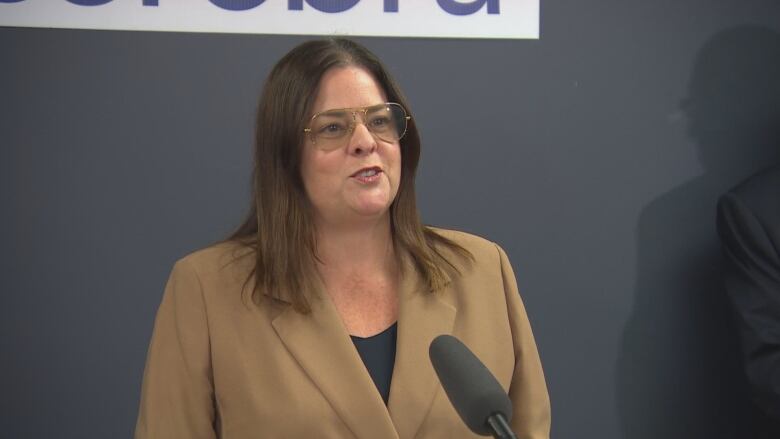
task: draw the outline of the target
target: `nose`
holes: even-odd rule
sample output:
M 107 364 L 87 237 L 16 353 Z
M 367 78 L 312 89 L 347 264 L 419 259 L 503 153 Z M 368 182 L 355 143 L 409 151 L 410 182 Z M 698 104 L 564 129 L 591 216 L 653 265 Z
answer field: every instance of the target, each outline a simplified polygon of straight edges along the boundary
M 376 140 L 372 133 L 368 129 L 365 124 L 359 121 L 356 121 L 350 137 L 349 146 L 349 153 L 355 155 L 363 155 L 368 154 L 376 150 L 377 146 Z

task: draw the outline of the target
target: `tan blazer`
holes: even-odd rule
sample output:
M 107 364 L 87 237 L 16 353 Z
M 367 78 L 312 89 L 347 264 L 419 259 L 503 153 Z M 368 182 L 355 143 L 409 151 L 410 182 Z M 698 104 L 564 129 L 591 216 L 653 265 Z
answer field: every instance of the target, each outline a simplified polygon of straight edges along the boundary
M 411 265 L 405 265 L 400 290 L 397 349 L 388 405 L 384 403 L 331 302 L 322 292 L 310 315 L 301 315 L 281 301 L 269 300 L 259 308 L 240 294 L 253 260 L 250 256 L 236 260 L 237 245 L 223 243 L 192 254 L 175 263 L 157 315 L 145 370 L 135 439 L 354 438 L 387 439 L 426 438 L 475 438 L 452 407 L 435 374 L 428 357 L 428 347 L 434 336 L 452 333 L 473 350 L 508 391 L 514 407 L 512 426 L 520 439 L 549 438 L 550 405 L 539 357 L 510 264 L 503 250 L 490 241 L 460 232 L 438 231 L 471 251 L 477 262 L 458 264 L 461 274 L 451 271 L 449 286 L 435 293 L 426 292 Z

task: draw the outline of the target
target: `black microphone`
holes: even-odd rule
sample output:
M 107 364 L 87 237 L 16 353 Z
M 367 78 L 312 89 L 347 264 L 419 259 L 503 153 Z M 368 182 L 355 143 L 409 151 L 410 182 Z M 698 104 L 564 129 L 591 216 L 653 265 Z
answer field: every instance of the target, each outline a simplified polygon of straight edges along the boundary
M 433 340 L 429 349 L 429 355 L 433 366 L 448 397 L 455 409 L 469 429 L 479 435 L 505 439 L 517 439 L 508 424 L 512 415 L 512 404 L 507 394 L 486 366 L 458 339 L 449 335 L 440 335 Z

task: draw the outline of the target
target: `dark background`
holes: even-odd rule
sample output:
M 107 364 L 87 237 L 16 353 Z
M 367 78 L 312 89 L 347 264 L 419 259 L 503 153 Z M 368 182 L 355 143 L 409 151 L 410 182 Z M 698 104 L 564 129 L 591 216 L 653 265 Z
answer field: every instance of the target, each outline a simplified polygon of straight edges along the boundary
M 553 401 L 553 437 L 623 439 L 756 438 L 763 428 L 744 391 L 734 328 L 720 280 L 720 252 L 713 221 L 717 195 L 780 157 L 780 3 L 776 0 L 599 0 L 576 2 L 542 0 L 541 40 L 459 40 L 358 38 L 390 65 L 409 98 L 424 144 L 417 194 L 425 222 L 472 232 L 501 243 L 511 257 L 536 335 Z M 304 37 L 0 28 L 0 421 L 0 436 L 11 438 L 124 438 L 132 436 L 146 351 L 163 286 L 174 260 L 227 235 L 247 209 L 254 108 L 262 82 L 273 64 Z

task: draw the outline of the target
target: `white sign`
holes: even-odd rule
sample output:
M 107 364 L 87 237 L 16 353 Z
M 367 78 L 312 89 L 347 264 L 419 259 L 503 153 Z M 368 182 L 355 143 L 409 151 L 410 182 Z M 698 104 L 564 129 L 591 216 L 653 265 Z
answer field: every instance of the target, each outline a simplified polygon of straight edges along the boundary
M 0 0 L 0 26 L 158 31 L 317 35 L 344 35 L 410 37 L 476 38 L 539 38 L 539 0 L 243 0 Z

